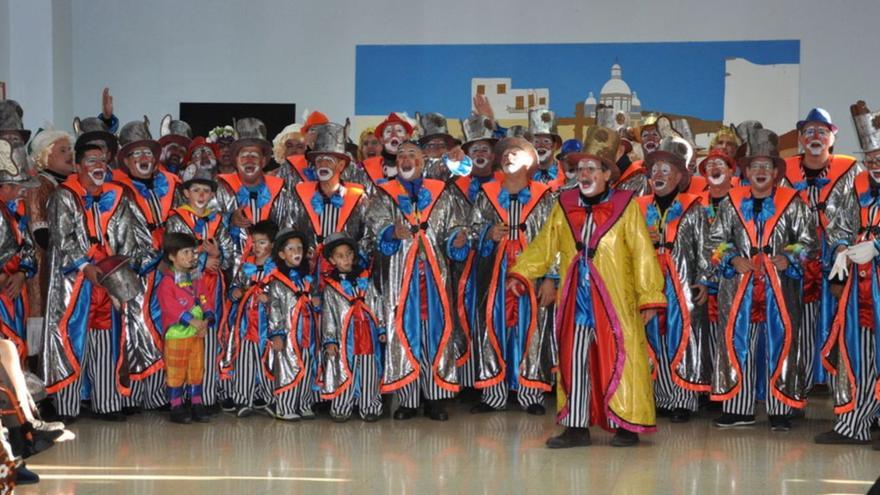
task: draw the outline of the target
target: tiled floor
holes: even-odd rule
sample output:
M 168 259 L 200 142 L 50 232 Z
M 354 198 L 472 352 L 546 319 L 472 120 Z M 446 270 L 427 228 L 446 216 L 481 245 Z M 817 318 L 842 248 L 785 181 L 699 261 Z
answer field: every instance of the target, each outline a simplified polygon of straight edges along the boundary
M 830 428 L 830 406 L 826 397 L 812 402 L 807 419 L 798 421 L 789 433 L 771 433 L 765 421 L 749 429 L 721 431 L 711 426 L 712 413 L 704 413 L 688 424 L 674 426 L 661 419 L 659 433 L 644 437 L 641 446 L 625 450 L 608 446 L 610 435 L 593 428 L 594 446 L 553 452 L 543 447 L 546 438 L 557 431 L 552 415 L 536 418 L 517 411 L 475 416 L 468 414 L 466 405 L 453 406 L 451 420 L 442 424 L 421 418 L 405 422 L 385 420 L 369 425 L 357 420 L 338 425 L 323 417 L 311 422 L 283 423 L 262 416 L 240 419 L 225 415 L 206 425 L 175 425 L 158 413 L 144 414 L 119 425 L 84 419 L 71 427 L 79 437 L 28 460 L 30 467 L 44 478 L 40 484 L 16 490 L 21 494 L 150 494 L 154 493 L 255 495 L 273 493 L 487 494 L 532 493 L 543 495 L 562 493 L 629 494 L 765 494 L 865 493 L 880 474 L 880 452 L 863 447 L 813 445 L 812 436 Z

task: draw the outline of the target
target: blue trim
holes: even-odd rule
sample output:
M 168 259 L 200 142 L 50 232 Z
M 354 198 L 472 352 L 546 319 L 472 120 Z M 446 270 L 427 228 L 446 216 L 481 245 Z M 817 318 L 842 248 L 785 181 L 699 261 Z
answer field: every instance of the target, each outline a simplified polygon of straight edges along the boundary
M 393 232 L 394 226 L 390 225 L 382 229 L 380 236 L 380 240 L 378 243 L 378 248 L 381 253 L 386 256 L 391 256 L 397 253 L 400 249 L 402 241 L 393 237 Z
M 69 264 L 61 268 L 63 275 L 69 275 L 80 270 L 83 265 L 91 262 L 91 259 L 84 256 L 73 261 Z
M 470 243 L 466 242 L 464 246 L 460 247 L 454 247 L 454 241 L 458 234 L 463 229 L 460 227 L 456 227 L 450 234 L 447 240 L 446 245 L 447 255 L 452 261 L 461 262 L 465 261 L 470 250 Z

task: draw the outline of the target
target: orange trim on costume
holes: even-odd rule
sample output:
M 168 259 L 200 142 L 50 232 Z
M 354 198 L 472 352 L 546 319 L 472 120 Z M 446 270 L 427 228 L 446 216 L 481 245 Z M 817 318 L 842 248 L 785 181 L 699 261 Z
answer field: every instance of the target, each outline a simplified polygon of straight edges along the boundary
M 614 184 L 615 187 L 619 185 L 630 179 L 634 176 L 640 173 L 646 176 L 646 170 L 644 167 L 644 160 L 638 160 L 631 163 L 629 167 L 625 170 Z
M 822 203 L 826 202 L 830 193 L 835 186 L 839 179 L 843 177 L 857 161 L 852 157 L 844 155 L 831 155 L 827 170 L 826 178 L 830 181 L 826 186 L 821 189 L 818 201 Z M 802 163 L 803 155 L 797 155 L 785 159 L 786 165 L 786 178 L 789 183 L 793 185 L 804 180 L 802 169 Z M 819 210 L 819 217 L 820 223 L 819 227 L 822 231 L 827 227 L 828 221 L 824 210 Z M 801 199 L 809 204 L 808 192 L 805 190 L 799 192 Z
M 466 307 L 464 303 L 460 301 L 456 309 L 459 320 L 466 339 L 466 347 L 464 352 L 461 357 L 456 360 L 456 367 L 463 366 L 471 356 L 472 335 L 472 331 Z M 468 255 L 457 289 L 460 299 L 465 296 L 466 287 L 469 279 L 469 273 L 472 269 L 476 253 L 472 250 Z
M 523 354 L 527 353 L 531 341 L 537 328 L 537 314 L 538 306 L 534 289 L 529 291 L 530 306 L 535 309 L 530 312 L 530 320 L 529 327 L 526 334 L 526 339 L 524 345 Z M 548 383 L 526 379 L 522 375 L 521 369 L 518 375 L 519 384 L 538 389 L 548 392 L 552 390 L 552 386 Z
M 414 371 L 394 383 L 387 383 L 383 375 L 380 389 L 382 393 L 386 393 L 394 391 L 401 388 L 418 379 L 421 370 L 418 360 L 413 356 L 410 343 L 406 336 L 403 325 L 403 316 L 404 310 L 403 306 L 409 294 L 409 283 L 404 282 L 398 299 L 401 303 L 395 312 L 394 318 L 395 330 L 404 345 L 402 345 L 404 356 L 410 363 Z M 411 247 L 406 256 L 402 278 L 403 281 L 411 280 L 416 257 L 418 250 Z M 418 236 L 413 242 L 412 246 L 417 246 Z
M 305 155 L 301 154 L 296 155 L 291 155 L 286 157 L 287 162 L 291 165 L 291 167 L 298 175 L 302 182 L 310 182 L 305 172 L 309 165 Z
M 737 378 L 732 389 L 722 394 L 711 393 L 710 398 L 714 401 L 724 401 L 729 400 L 736 396 L 741 391 L 742 385 L 742 368 L 733 345 L 733 333 L 737 317 L 735 312 L 729 317 L 724 330 L 724 343 L 727 353 L 729 361 L 733 367 Z M 731 308 L 739 308 L 742 302 L 748 283 L 752 277 L 752 272 L 742 275 L 743 279 L 738 286 Z
M 378 181 L 384 179 L 383 167 L 384 159 L 380 156 L 378 157 L 371 157 L 364 160 L 362 164 L 364 172 L 366 173 L 368 177 L 374 184 Z

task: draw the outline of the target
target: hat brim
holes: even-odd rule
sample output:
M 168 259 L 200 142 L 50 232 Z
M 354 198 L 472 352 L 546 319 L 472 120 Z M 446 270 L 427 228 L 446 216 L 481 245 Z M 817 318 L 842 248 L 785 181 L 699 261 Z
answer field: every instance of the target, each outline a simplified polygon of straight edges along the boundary
M 530 135 L 534 138 L 536 138 L 539 136 L 550 136 L 552 137 L 557 148 L 561 148 L 562 143 L 562 139 L 560 135 L 556 134 L 548 133 L 535 133 Z
M 687 168 L 687 163 L 679 156 L 666 151 L 655 151 L 647 156 L 644 161 L 645 171 L 650 180 L 651 168 L 658 160 L 666 160 L 673 164 L 682 173 L 682 177 L 679 182 L 678 188 L 679 192 L 683 192 L 687 190 L 689 186 L 691 177 L 690 172 Z
M 800 132 L 802 128 L 806 125 L 810 123 L 817 123 L 823 125 L 827 127 L 831 130 L 833 134 L 837 134 L 839 128 L 835 125 L 830 123 L 814 120 L 801 120 L 796 123 L 796 129 Z
M 343 237 L 341 238 L 335 239 L 327 243 L 325 243 L 322 249 L 322 253 L 323 257 L 329 261 L 335 248 L 341 245 L 347 245 L 356 253 L 358 252 L 358 248 L 357 244 L 355 240 L 349 237 Z
M 22 129 L 0 129 L 0 133 L 14 132 L 19 134 L 23 142 L 27 143 L 30 139 L 31 135 L 31 131 Z
M 182 189 L 187 189 L 193 185 L 198 184 L 205 185 L 211 188 L 212 192 L 216 192 L 218 187 L 217 181 L 204 178 L 192 178 L 182 183 Z
M 123 146 L 119 150 L 117 157 L 118 161 L 124 160 L 126 156 L 132 149 L 145 146 L 150 148 L 153 153 L 156 160 L 158 161 L 161 151 L 161 147 L 157 141 L 151 140 L 141 140 L 137 141 L 134 141 Z
M 161 148 L 163 148 L 169 144 L 173 143 L 183 147 L 184 149 L 188 149 L 193 140 L 185 136 L 172 134 L 161 137 L 158 141 Z
M 83 144 L 98 141 L 103 141 L 113 156 L 117 153 L 119 146 L 117 137 L 110 132 L 102 131 L 88 131 L 76 138 L 75 144 L 75 148 Z
M 566 155 L 565 160 L 568 164 L 572 165 L 577 163 L 584 159 L 592 159 L 597 160 L 606 165 L 611 173 L 611 182 L 616 182 L 619 178 L 621 174 L 620 170 L 616 163 L 614 163 L 608 160 L 593 154 L 581 152 L 574 152 Z
M 320 155 L 330 155 L 345 160 L 347 165 L 351 163 L 352 157 L 347 154 L 343 153 L 324 151 L 307 151 L 306 156 L 307 160 L 310 162 L 316 157 Z
M 419 138 L 418 142 L 420 146 L 424 146 L 431 140 L 439 138 L 443 138 L 448 148 L 452 148 L 456 146 L 459 142 L 454 137 L 449 134 L 438 133 L 427 135 Z
M 497 143 L 499 139 L 493 138 L 479 138 L 471 141 L 467 141 L 461 145 L 462 150 L 467 154 L 469 149 L 472 145 L 482 141 L 488 142 L 494 151 L 494 147 Z
M 760 158 L 764 158 L 772 160 L 777 171 L 777 181 L 781 180 L 786 174 L 786 163 L 784 159 L 777 157 L 762 155 L 755 155 L 753 156 L 748 156 L 742 157 L 737 160 L 737 166 L 740 171 L 740 175 L 744 175 L 746 169 L 754 159 Z
M 712 155 L 710 154 L 702 159 L 698 164 L 697 168 L 701 176 L 706 176 L 706 166 L 707 162 L 711 159 L 718 158 L 722 159 L 728 166 L 731 170 L 735 170 L 737 166 L 735 160 L 730 157 L 726 155 Z
M 400 120 L 396 120 L 390 121 L 386 120 L 379 124 L 375 129 L 374 134 L 377 138 L 381 140 L 383 131 L 386 126 L 393 124 L 398 124 L 402 125 L 405 129 L 408 136 L 412 136 L 414 129 L 412 125 L 407 122 Z
M 242 148 L 250 146 L 256 146 L 261 147 L 264 152 L 264 154 L 267 158 L 271 158 L 273 156 L 271 144 L 267 140 L 258 138 L 242 138 L 232 142 L 230 145 L 230 155 L 234 161 L 234 159 Z

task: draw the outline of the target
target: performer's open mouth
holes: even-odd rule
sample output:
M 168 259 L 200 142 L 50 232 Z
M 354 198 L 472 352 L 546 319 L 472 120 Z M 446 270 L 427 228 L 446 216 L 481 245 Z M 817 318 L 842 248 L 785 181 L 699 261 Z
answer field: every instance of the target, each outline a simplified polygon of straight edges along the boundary
M 317 168 L 316 174 L 319 180 L 325 181 L 330 180 L 333 176 L 333 170 L 325 167 Z
M 102 170 L 96 170 L 89 172 L 89 176 L 95 184 L 99 185 L 103 184 L 104 180 L 105 180 L 106 174 L 105 170 L 101 169 Z
M 663 180 L 654 180 L 654 189 L 657 190 L 662 190 L 666 187 L 667 183 L 667 181 Z
M 719 185 L 723 183 L 726 177 L 727 176 L 719 171 L 713 171 L 711 175 L 707 178 L 708 182 L 712 185 Z
M 753 182 L 757 185 L 764 185 L 768 182 L 770 181 L 770 177 L 765 175 L 758 175 L 754 177 L 753 178 Z
M 480 158 L 477 158 L 473 161 L 474 165 L 478 168 L 485 168 L 488 164 L 489 163 L 488 159 L 487 159 L 483 157 L 478 157 Z
M 146 175 L 151 173 L 152 172 L 153 164 L 148 162 L 143 162 L 145 163 L 136 163 L 136 167 L 139 173 Z
M 880 169 L 874 169 L 869 171 L 869 172 L 871 176 L 876 182 L 880 182 Z

